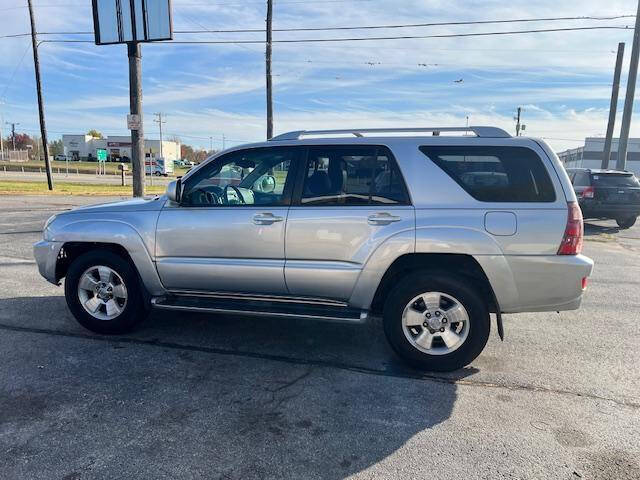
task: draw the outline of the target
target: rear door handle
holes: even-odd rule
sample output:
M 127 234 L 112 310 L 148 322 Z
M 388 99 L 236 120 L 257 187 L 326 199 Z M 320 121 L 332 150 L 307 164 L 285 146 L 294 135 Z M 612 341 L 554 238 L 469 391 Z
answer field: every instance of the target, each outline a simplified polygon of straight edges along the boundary
M 368 223 L 372 225 L 388 225 L 392 223 L 400 221 L 402 217 L 392 215 L 386 212 L 382 212 L 374 214 L 368 216 Z
M 257 225 L 270 225 L 274 223 L 283 221 L 283 217 L 279 216 L 276 216 L 271 213 L 265 212 L 267 213 L 260 213 L 253 216 L 253 223 Z

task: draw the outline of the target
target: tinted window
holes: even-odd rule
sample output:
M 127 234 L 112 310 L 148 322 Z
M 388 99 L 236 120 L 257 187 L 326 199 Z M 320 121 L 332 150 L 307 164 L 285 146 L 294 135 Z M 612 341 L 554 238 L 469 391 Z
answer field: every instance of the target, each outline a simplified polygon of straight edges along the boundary
M 576 174 L 573 181 L 574 186 L 583 187 L 590 186 L 590 177 L 588 172 L 584 171 L 580 171 L 576 173 Z
M 637 178 L 632 175 L 608 174 L 592 174 L 593 183 L 595 186 L 610 187 L 640 187 L 640 183 Z
M 366 146 L 350 146 L 344 147 L 325 146 L 309 148 L 307 167 L 301 202 L 308 205 L 360 205 L 383 204 L 407 204 L 408 200 L 404 183 L 398 168 L 390 152 L 386 147 Z
M 480 147 L 424 146 L 419 149 L 478 201 L 490 202 L 555 202 L 555 191 L 547 171 L 538 155 L 530 149 L 521 147 Z
M 216 159 L 186 180 L 182 196 L 182 203 L 189 206 L 235 206 L 250 205 L 273 206 L 289 204 L 285 189 L 291 166 L 299 154 L 300 149 L 281 147 L 244 150 L 228 154 Z

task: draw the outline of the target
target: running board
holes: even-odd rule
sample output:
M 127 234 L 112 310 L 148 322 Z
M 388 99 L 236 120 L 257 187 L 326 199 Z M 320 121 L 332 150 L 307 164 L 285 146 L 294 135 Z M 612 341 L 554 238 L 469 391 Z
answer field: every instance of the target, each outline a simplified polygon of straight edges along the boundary
M 154 308 L 159 309 L 185 311 L 219 313 L 234 315 L 298 318 L 347 323 L 363 323 L 367 320 L 368 312 L 340 305 L 317 305 L 306 303 L 282 302 L 277 300 L 263 299 L 237 299 L 212 297 L 197 295 L 172 295 L 170 296 L 152 298 L 151 303 Z

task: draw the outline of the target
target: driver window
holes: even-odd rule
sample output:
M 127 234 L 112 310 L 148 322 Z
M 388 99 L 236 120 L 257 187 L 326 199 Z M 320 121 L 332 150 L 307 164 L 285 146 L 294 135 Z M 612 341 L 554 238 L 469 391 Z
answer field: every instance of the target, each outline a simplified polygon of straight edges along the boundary
M 265 148 L 244 150 L 228 154 L 213 161 L 186 181 L 182 196 L 182 204 L 188 206 L 241 206 L 245 205 L 276 206 L 288 204 L 286 187 L 291 165 L 299 151 L 295 148 L 278 147 L 280 148 Z

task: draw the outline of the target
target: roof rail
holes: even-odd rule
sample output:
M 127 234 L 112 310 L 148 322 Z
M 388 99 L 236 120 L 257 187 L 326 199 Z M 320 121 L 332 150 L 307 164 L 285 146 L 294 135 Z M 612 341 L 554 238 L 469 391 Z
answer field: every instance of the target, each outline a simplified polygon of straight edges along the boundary
M 512 136 L 502 129 L 496 127 L 476 126 L 468 127 L 432 127 L 426 128 L 422 127 L 416 128 L 383 128 L 361 129 L 320 130 L 312 130 L 308 131 L 302 130 L 285 133 L 271 138 L 270 141 L 299 140 L 302 136 L 340 135 L 344 134 L 351 135 L 358 137 L 363 137 L 365 133 L 371 134 L 394 133 L 431 132 L 433 136 L 438 136 L 442 132 L 473 132 L 477 137 L 486 138 L 509 138 Z

